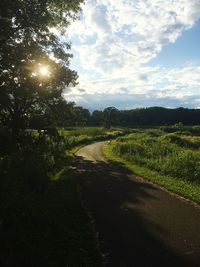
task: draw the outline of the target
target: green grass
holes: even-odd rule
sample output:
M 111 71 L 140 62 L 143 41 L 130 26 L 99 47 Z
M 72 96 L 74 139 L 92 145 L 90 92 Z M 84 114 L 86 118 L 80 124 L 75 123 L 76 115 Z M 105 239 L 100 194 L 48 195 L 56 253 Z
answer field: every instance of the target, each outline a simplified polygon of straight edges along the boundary
M 114 139 L 121 135 L 123 135 L 129 130 L 125 129 L 121 129 L 117 128 L 109 129 L 93 127 L 73 127 L 75 128 L 65 129 L 60 129 L 59 131 L 60 135 L 64 138 L 65 147 L 67 148 L 66 153 L 69 157 L 72 157 L 78 149 L 85 145 L 90 144 L 94 142 L 107 140 Z
M 10 200 L 1 219 L 1 254 L 0 258 L 1 266 L 84 266 L 101 266 L 101 257 L 94 237 L 94 233 L 89 220 L 81 203 L 81 199 L 71 172 L 66 168 L 55 175 L 45 186 L 44 192 L 34 192 L 20 191 L 15 197 L 11 195 Z
M 171 133 L 166 132 L 162 129 L 123 129 L 83 128 L 59 129 L 59 138 L 53 138 L 37 134 L 24 136 L 21 146 L 17 145 L 17 149 L 12 149 L 11 144 L 9 154 L 0 154 L 0 233 L 1 237 L 0 244 L 2 248 L 0 256 L 0 266 L 10 267 L 14 266 L 59 266 L 102 266 L 102 261 L 93 229 L 89 218 L 86 213 L 71 167 L 74 163 L 73 153 L 81 146 L 97 141 L 118 138 L 103 150 L 109 159 L 123 164 L 135 173 L 148 179 L 168 189 L 194 201 L 200 204 L 200 187 L 195 170 L 198 175 L 198 160 L 194 161 L 199 156 L 199 126 L 193 129 L 194 133 L 189 132 L 190 128 L 180 127 Z M 191 177 L 182 179 L 179 172 L 175 168 L 176 177 L 160 173 L 170 169 L 163 163 L 168 162 L 165 157 L 173 154 L 180 153 L 181 149 L 185 151 L 184 163 L 180 161 L 179 170 L 183 169 L 181 164 L 189 164 L 194 172 Z M 130 133 L 124 137 L 124 133 Z
M 64 266 L 102 266 L 102 261 L 94 231 L 81 199 L 81 195 L 77 186 L 71 166 L 74 162 L 73 153 L 81 146 L 100 138 L 109 138 L 110 133 L 103 129 L 82 129 L 67 130 L 62 130 L 61 137 L 59 140 L 44 136 L 35 135 L 34 137 L 26 136 L 23 139 L 23 144 L 9 154 L 5 154 L 0 157 L 0 174 L 1 178 L 0 183 L 0 244 L 1 248 L 0 261 L 0 266 L 8 267 L 17 266 L 51 266 L 55 267 Z M 119 131 L 113 130 L 112 134 L 119 134 Z
M 60 135 L 64 138 L 65 146 L 70 150 L 71 148 L 78 147 L 97 141 L 101 141 L 110 139 L 115 138 L 121 135 L 123 135 L 126 130 L 118 129 L 111 129 L 109 130 L 104 128 L 90 127 L 75 127 L 77 128 L 64 129 L 60 129 L 59 131 Z
M 131 170 L 136 174 L 158 184 L 163 187 L 184 197 L 192 200 L 197 203 L 200 203 L 200 163 L 199 144 L 200 138 L 196 131 L 194 137 L 192 133 L 186 135 L 184 127 L 182 126 L 183 129 L 177 133 L 168 134 L 162 130 L 154 129 L 141 130 L 138 132 L 121 137 L 114 141 L 103 150 L 107 158 L 111 160 L 122 164 Z

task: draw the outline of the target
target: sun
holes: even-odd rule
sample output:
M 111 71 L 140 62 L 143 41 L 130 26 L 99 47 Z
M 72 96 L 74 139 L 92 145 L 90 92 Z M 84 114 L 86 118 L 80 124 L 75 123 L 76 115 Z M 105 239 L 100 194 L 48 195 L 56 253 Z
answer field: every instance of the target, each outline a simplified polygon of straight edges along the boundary
M 37 63 L 35 64 L 34 64 L 32 68 L 31 77 L 34 78 L 38 79 L 42 81 L 47 81 L 51 78 L 52 74 L 52 70 L 51 65 L 43 63 Z
M 47 66 L 43 66 L 43 65 L 39 67 L 39 73 L 40 75 L 45 77 L 49 76 L 50 72 L 49 73 L 49 68 Z

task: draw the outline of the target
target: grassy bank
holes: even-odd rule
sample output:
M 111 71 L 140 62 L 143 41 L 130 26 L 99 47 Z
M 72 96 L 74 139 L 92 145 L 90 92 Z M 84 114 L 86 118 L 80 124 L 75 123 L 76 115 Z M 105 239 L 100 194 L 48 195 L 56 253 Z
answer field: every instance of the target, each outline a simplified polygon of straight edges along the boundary
M 93 128 L 76 128 L 74 129 L 59 130 L 59 134 L 50 135 L 33 133 L 31 136 L 30 133 L 23 136 L 21 141 L 16 143 L 7 151 L 1 152 L 0 159 L 0 237 L 1 254 L 0 257 L 0 265 L 6 267 L 19 266 L 101 266 L 101 257 L 92 227 L 90 221 L 84 209 L 79 191 L 76 184 L 71 167 L 73 163 L 73 151 L 83 145 L 95 141 L 116 136 L 121 133 L 117 130 L 108 131 L 103 129 Z
M 192 127 L 186 127 L 179 125 L 171 127 L 163 127 L 155 129 L 136 129 L 130 134 L 123 137 L 119 137 L 108 146 L 104 150 L 106 157 L 116 162 L 121 163 L 131 170 L 136 174 L 162 186 L 163 187 L 184 197 L 192 200 L 197 203 L 200 203 L 200 154 L 199 150 L 200 144 L 200 129 L 198 126 Z

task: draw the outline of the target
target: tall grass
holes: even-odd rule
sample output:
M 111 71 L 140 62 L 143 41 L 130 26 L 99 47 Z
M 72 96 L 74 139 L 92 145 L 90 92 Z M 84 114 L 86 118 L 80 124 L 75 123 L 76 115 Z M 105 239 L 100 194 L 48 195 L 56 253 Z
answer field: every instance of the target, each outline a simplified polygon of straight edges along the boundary
M 77 146 L 89 143 L 93 141 L 98 141 L 115 138 L 123 134 L 124 134 L 125 130 L 118 129 L 114 129 L 108 130 L 104 128 L 90 127 L 78 127 L 76 128 L 65 129 L 61 129 L 60 128 L 59 133 L 63 138 L 66 149 L 69 150 L 74 147 Z
M 182 129 L 179 128 L 177 132 L 171 133 L 167 133 L 162 130 L 147 130 L 140 133 L 131 134 L 124 137 L 118 138 L 113 147 L 113 151 L 114 153 L 130 162 L 133 162 L 140 165 L 159 172 L 159 173 L 190 181 L 200 182 L 200 153 L 198 149 L 200 146 L 200 138 L 197 134 L 198 127 L 196 127 L 194 137 L 190 131 L 190 134 L 185 134 L 185 130 L 184 126 L 181 126 Z M 190 129 L 188 126 L 186 130 Z

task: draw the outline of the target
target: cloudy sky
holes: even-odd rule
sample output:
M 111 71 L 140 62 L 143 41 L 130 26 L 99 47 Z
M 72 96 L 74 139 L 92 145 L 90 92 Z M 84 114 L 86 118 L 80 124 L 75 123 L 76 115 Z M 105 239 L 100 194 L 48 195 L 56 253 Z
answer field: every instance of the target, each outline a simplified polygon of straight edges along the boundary
M 174 107 L 189 107 L 200 108 L 200 0 L 86 0 L 79 20 L 70 26 L 68 33 L 72 43 L 72 52 L 74 56 L 70 66 L 79 73 L 79 85 L 74 88 L 68 88 L 65 92 L 65 96 L 68 101 L 73 101 L 91 110 L 104 108 L 108 106 L 114 106 L 120 109 L 129 109 L 139 107 L 157 106 Z

